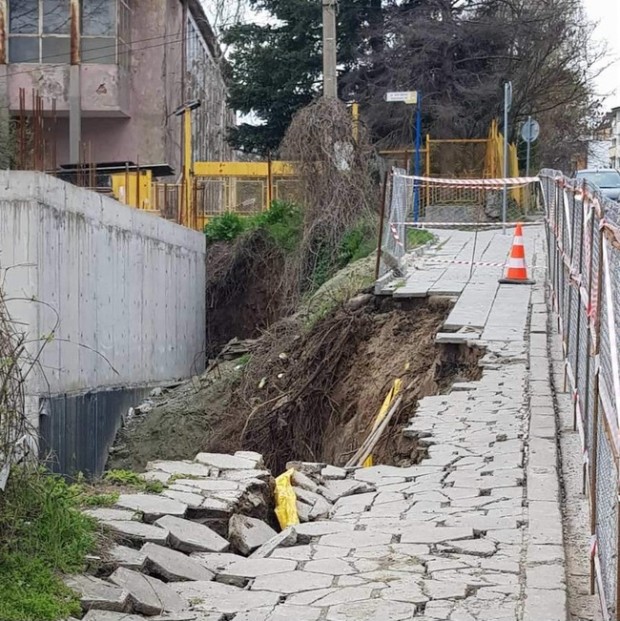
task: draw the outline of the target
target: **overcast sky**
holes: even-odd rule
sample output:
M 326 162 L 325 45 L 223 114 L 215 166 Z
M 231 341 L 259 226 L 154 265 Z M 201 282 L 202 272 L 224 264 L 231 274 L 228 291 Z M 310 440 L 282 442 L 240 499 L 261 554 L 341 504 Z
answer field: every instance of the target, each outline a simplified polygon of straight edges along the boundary
M 620 105 L 620 0 L 584 0 L 584 4 L 591 19 L 599 22 L 596 34 L 599 40 L 606 40 L 609 48 L 608 60 L 616 62 L 597 79 L 597 89 L 600 95 L 610 94 L 605 104 L 610 108 Z

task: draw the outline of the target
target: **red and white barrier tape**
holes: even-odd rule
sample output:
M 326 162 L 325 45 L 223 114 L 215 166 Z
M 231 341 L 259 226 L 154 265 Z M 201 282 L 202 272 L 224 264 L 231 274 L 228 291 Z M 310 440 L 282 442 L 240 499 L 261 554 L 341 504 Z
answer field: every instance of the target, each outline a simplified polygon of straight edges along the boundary
M 443 259 L 435 259 L 431 257 L 425 259 L 427 263 L 442 263 L 462 265 L 473 265 L 489 267 L 504 267 L 505 263 L 484 262 L 478 261 L 455 260 Z
M 397 245 L 403 247 L 404 249 L 404 245 L 402 241 L 394 224 L 390 222 L 390 227 L 391 233 Z
M 479 228 L 483 227 L 496 228 L 501 228 L 503 223 L 499 222 L 448 222 L 412 222 L 406 221 L 404 222 L 396 222 L 392 224 L 417 228 L 428 228 L 451 227 L 472 227 Z M 521 223 L 522 227 L 533 226 L 540 226 L 542 222 L 524 222 L 526 223 Z M 508 228 L 516 226 L 516 222 L 507 223 Z
M 439 178 L 416 176 L 402 175 L 401 177 L 422 183 L 432 185 L 440 185 L 467 188 L 503 188 L 509 186 L 520 186 L 529 184 L 539 182 L 539 177 L 522 177 L 506 178 L 484 179 L 467 179 Z

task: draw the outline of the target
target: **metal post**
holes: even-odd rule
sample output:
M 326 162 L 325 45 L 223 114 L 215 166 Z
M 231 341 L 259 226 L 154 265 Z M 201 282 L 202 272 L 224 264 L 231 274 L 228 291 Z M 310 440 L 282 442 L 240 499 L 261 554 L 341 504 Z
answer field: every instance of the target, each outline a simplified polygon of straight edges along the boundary
M 191 112 L 190 108 L 186 107 L 183 114 L 183 123 L 184 139 L 183 143 L 184 149 L 183 174 L 183 206 L 184 216 L 188 219 L 183 223 L 187 226 L 191 226 L 191 195 L 190 188 L 192 151 Z
M 388 184 L 391 185 L 392 173 L 385 172 L 383 181 L 382 198 L 380 209 L 379 224 L 378 241 L 375 270 L 375 280 L 378 280 L 380 273 L 380 268 L 382 249 L 382 241 L 384 226 L 385 211 L 388 194 Z
M 530 173 L 530 169 L 531 147 L 531 134 L 527 141 L 526 158 L 526 177 L 529 177 Z M 528 124 L 528 128 L 531 128 L 532 121 L 532 117 L 530 115 L 527 122 Z
M 531 149 L 531 142 L 532 144 L 531 136 L 532 118 L 530 115 L 527 122 L 528 129 L 530 129 L 530 133 L 528 137 L 526 149 L 526 177 L 530 176 Z M 528 184 L 526 187 L 526 215 L 529 214 L 530 201 L 531 195 L 531 188 Z
M 508 115 L 511 103 L 512 95 L 512 86 L 510 82 L 506 82 L 504 86 L 504 125 L 503 127 L 504 133 L 503 175 L 504 179 L 508 179 Z M 507 211 L 508 189 L 505 181 L 503 189 L 502 216 L 502 230 L 505 235 L 506 233 Z
M 323 96 L 326 98 L 337 99 L 337 64 L 336 41 L 336 6 L 337 0 L 322 0 L 323 12 Z
M 420 176 L 421 160 L 421 156 L 420 152 L 421 148 L 421 134 L 422 126 L 421 112 L 422 94 L 418 92 L 415 121 L 415 150 L 414 173 L 416 177 Z M 420 185 L 418 180 L 414 180 L 413 214 L 414 218 L 414 222 L 418 223 L 419 219 Z
M 425 172 L 425 176 L 430 178 L 431 174 L 431 156 L 430 152 L 431 144 L 430 134 L 426 134 Z M 426 207 L 428 208 L 430 201 L 430 183 L 427 183 L 426 188 Z
M 80 45 L 80 2 L 77 0 L 71 0 L 70 7 L 71 15 L 70 34 L 71 32 L 70 47 L 70 58 L 71 64 L 69 72 L 69 141 L 70 161 L 74 163 L 79 161 L 80 157 L 81 129 L 81 96 Z
M 354 142 L 357 143 L 359 142 L 359 104 L 356 102 L 352 102 L 352 134 Z

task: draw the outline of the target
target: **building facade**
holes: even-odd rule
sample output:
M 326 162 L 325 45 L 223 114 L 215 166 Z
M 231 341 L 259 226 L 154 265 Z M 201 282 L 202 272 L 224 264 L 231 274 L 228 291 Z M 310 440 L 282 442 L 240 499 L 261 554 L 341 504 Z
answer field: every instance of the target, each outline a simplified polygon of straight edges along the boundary
M 142 165 L 167 163 L 179 174 L 182 161 L 182 120 L 174 111 L 190 100 L 201 99 L 201 106 L 192 112 L 193 155 L 195 160 L 224 160 L 232 158 L 232 152 L 226 141 L 227 128 L 234 123 L 234 113 L 226 106 L 225 62 L 199 0 L 0 0 L 0 23 L 5 27 L 0 33 L 0 93 L 11 116 L 31 115 L 37 106 L 44 109 L 45 141 L 53 146 L 53 161 L 59 165 L 82 162 L 86 152 L 89 162 L 135 162 Z M 40 97 L 37 105 L 34 92 Z

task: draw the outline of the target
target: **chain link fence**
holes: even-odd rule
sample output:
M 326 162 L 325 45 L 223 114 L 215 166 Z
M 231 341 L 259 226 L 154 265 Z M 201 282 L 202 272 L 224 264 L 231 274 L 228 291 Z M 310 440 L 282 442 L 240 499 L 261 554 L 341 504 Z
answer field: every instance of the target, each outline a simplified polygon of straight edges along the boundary
M 391 272 L 397 275 L 402 271 L 408 243 L 408 232 L 415 228 L 502 226 L 502 200 L 505 185 L 507 194 L 507 222 L 518 222 L 526 219 L 529 214 L 539 211 L 538 178 L 486 179 L 450 179 L 415 177 L 407 174 L 404 169 L 393 168 L 387 176 L 383 212 L 381 235 L 381 260 L 377 276 L 380 278 Z
M 620 397 L 620 366 L 618 354 L 620 348 L 620 206 L 604 198 L 597 188 L 568 179 L 557 171 L 543 170 L 540 175 L 546 221 L 549 274 L 553 305 L 562 337 L 567 378 L 574 405 L 574 428 L 579 431 L 582 444 L 584 488 L 590 500 L 591 555 L 592 584 L 596 584 L 606 619 L 618 620 L 620 611 L 619 567 L 619 466 L 620 444 L 618 432 Z

